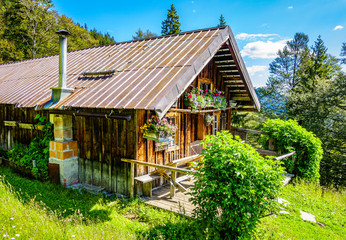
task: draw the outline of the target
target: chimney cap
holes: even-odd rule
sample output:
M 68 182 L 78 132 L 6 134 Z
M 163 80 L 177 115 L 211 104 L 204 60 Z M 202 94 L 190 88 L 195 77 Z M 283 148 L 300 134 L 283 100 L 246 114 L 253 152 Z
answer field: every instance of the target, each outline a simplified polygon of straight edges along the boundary
M 71 34 L 67 31 L 68 30 L 63 29 L 56 31 L 56 34 L 66 36 Z

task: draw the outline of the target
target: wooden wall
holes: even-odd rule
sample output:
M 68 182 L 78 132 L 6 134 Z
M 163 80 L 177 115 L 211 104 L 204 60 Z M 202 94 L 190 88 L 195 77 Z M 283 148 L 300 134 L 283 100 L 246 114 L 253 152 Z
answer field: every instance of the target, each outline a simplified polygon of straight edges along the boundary
M 42 116 L 46 116 L 48 120 L 49 118 L 47 111 L 36 111 L 32 108 L 16 108 L 14 105 L 0 104 L 0 148 L 6 150 L 10 150 L 14 144 L 21 144 L 28 145 L 32 139 L 43 134 L 41 131 L 33 129 L 25 129 L 18 126 L 14 127 L 4 125 L 4 121 L 15 121 L 23 123 L 36 123 L 39 121 L 34 119 L 37 113 Z
M 136 155 L 136 120 L 135 111 L 131 110 L 121 111 L 121 115 L 127 115 L 131 116 L 131 121 L 112 119 L 74 116 L 74 139 L 78 141 L 79 155 L 79 176 L 81 182 L 87 183 L 104 187 L 107 191 L 115 192 L 126 195 L 130 195 L 131 173 L 130 164 L 121 161 L 121 158 L 126 158 L 135 159 Z M 89 112 L 110 114 L 110 110 L 100 109 L 87 110 L 81 109 L 82 112 Z
M 179 141 L 176 148 L 165 150 L 155 151 L 155 142 L 144 138 L 139 128 L 144 125 L 147 120 L 154 116 L 154 112 L 143 110 L 137 110 L 137 116 L 138 122 L 137 126 L 138 140 L 137 160 L 160 164 L 165 164 L 173 160 L 196 154 L 190 150 L 190 143 L 200 140 L 202 140 L 203 136 L 212 134 L 212 125 L 209 126 L 205 126 L 204 121 L 204 115 L 185 113 L 178 113 L 178 119 L 177 123 L 178 127 Z M 221 76 L 218 75 L 216 67 L 212 60 L 201 72 L 196 78 L 191 85 L 197 88 L 200 79 L 211 79 L 215 88 L 222 91 L 225 91 L 224 87 L 221 82 Z M 135 176 L 139 176 L 147 174 L 154 170 L 153 168 L 137 165 L 135 168 Z M 183 101 L 183 96 L 177 100 L 177 108 L 180 109 L 184 108 Z M 153 186 L 156 186 L 163 183 L 162 178 L 160 181 L 156 181 Z M 172 113 L 174 111 L 170 111 L 168 114 Z M 220 112 L 216 113 L 220 115 Z

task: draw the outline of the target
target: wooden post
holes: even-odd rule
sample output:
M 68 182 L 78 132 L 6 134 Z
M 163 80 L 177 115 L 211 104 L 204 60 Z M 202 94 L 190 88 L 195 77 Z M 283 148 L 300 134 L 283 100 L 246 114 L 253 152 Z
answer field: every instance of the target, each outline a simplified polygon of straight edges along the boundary
M 130 171 L 130 179 L 131 177 L 130 182 L 130 198 L 133 198 L 134 196 L 134 163 L 129 163 L 131 164 Z
M 175 188 L 173 184 L 171 184 L 170 187 L 170 197 L 173 198 L 175 194 Z M 176 181 L 176 177 L 177 173 L 174 171 L 171 172 L 171 177 L 174 183 Z M 177 163 L 176 163 L 171 166 L 176 167 L 177 167 Z
M 271 151 L 275 150 L 274 141 L 274 139 L 270 137 L 269 139 L 269 143 L 268 146 L 269 150 L 273 150 Z

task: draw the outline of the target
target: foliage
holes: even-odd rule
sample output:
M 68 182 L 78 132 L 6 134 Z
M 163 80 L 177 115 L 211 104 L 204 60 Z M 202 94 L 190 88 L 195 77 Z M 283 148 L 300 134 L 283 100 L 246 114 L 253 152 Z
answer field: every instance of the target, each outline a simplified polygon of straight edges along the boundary
M 30 143 L 28 147 L 21 145 L 17 144 L 9 151 L 10 157 L 10 161 L 14 162 L 19 165 L 27 168 L 32 170 L 35 177 L 42 179 L 48 179 L 48 171 L 49 149 L 49 143 L 53 138 L 53 132 L 51 128 L 52 124 L 49 121 L 47 122 L 45 117 L 41 117 L 38 113 L 35 117 L 35 119 L 38 119 L 38 126 L 43 126 L 42 133 L 43 131 L 43 136 L 34 138 Z M 36 166 L 34 166 L 34 161 L 36 161 Z
M 219 19 L 219 25 L 218 23 L 217 27 L 222 27 L 226 26 L 226 22 L 224 17 L 221 13 L 221 15 Z
M 75 50 L 89 47 L 107 44 L 115 42 L 113 37 L 108 34 L 102 34 L 95 29 L 88 32 L 86 28 L 82 27 L 78 23 L 74 23 L 71 18 L 64 15 L 60 15 L 54 10 L 52 1 L 48 0 L 1 0 L 0 17 L 0 63 L 23 60 L 33 58 L 56 54 L 58 53 L 57 35 L 54 33 L 59 29 L 64 28 L 72 34 L 69 38 L 68 51 Z
M 270 65 L 270 76 L 265 87 L 256 90 L 262 106 L 262 112 L 258 114 L 268 118 L 295 119 L 301 126 L 314 133 L 323 142 L 324 155 L 321 161 L 321 184 L 325 185 L 346 186 L 345 162 L 346 156 L 345 122 L 345 95 L 346 89 L 345 76 L 340 69 L 339 60 L 328 53 L 321 36 L 318 37 L 313 46 L 308 47 L 308 36 L 302 33 L 297 33 L 292 41 L 288 41 L 284 49 L 278 52 L 278 56 Z
M 239 139 L 234 140 L 232 134 L 225 131 L 219 132 L 215 135 L 207 136 L 203 143 L 203 151 L 202 149 L 203 160 L 196 164 L 197 172 L 195 186 L 192 191 L 192 201 L 196 207 L 194 214 L 202 224 L 204 224 L 212 238 L 218 237 L 224 239 L 247 238 L 253 232 L 260 218 L 266 211 L 273 210 L 276 205 L 276 199 L 281 187 L 280 179 L 282 178 L 283 168 L 272 160 L 261 157 L 257 151 L 249 145 L 241 143 Z
M 172 4 L 170 9 L 168 11 L 166 21 L 165 19 L 162 23 L 162 32 L 161 30 L 162 35 L 167 35 L 174 34 L 182 32 L 181 31 L 180 27 L 181 25 L 179 21 L 179 17 L 175 8 L 173 4 Z
M 98 41 L 98 44 L 96 45 L 101 45 L 99 46 L 106 45 L 116 43 L 115 39 L 108 33 L 103 34 L 102 32 L 96 30 L 98 29 L 95 28 L 91 30 L 90 29 L 89 33 L 94 39 Z M 85 29 L 87 29 L 86 27 L 85 25 Z
M 214 116 L 210 114 L 206 114 L 204 117 L 204 121 L 207 126 L 211 124 L 214 120 Z
M 85 48 L 99 45 L 98 39 L 97 41 L 86 29 L 85 29 L 74 23 L 70 17 L 69 19 L 66 15 L 62 15 L 58 17 L 58 21 L 59 29 L 64 29 L 68 31 L 69 31 L 70 35 L 68 37 L 68 43 L 67 45 L 68 51 L 71 51 Z M 55 40 L 55 46 L 57 42 L 57 41 L 56 37 Z
M 213 91 L 209 90 L 204 90 L 196 88 L 195 89 L 192 85 L 190 91 L 185 91 L 184 96 L 184 102 L 185 106 L 189 106 L 193 110 L 200 109 L 208 107 L 213 107 L 219 109 L 225 109 L 227 106 L 227 102 L 225 97 L 223 96 L 224 92 L 216 90 Z
M 141 127 L 140 128 L 143 134 L 145 135 L 151 132 L 164 132 L 169 135 L 173 134 L 177 129 L 177 126 L 172 124 L 172 120 L 168 120 L 167 118 L 162 118 L 161 120 L 156 117 L 152 117 L 154 118 L 148 120 L 146 124 L 145 124 Z
M 285 161 L 286 167 L 292 168 L 292 173 L 308 181 L 314 182 L 318 182 L 320 176 L 319 172 L 320 166 L 320 162 L 323 156 L 322 143 L 314 134 L 299 126 L 297 122 L 293 120 L 270 119 L 266 121 L 263 125 L 262 131 L 268 133 L 269 136 L 265 136 L 265 145 L 270 137 L 274 139 L 274 143 L 277 150 L 286 153 L 293 150 L 296 151 L 293 163 L 287 160 Z
M 157 34 L 150 32 L 147 28 L 146 32 L 144 32 L 139 28 L 137 32 L 136 31 L 135 36 L 132 36 L 133 40 L 137 40 L 146 39 L 152 38 L 157 36 Z
M 341 63 L 344 64 L 346 64 L 346 42 L 344 42 L 342 46 L 342 47 L 340 56 L 344 57 L 341 59 Z
M 326 185 L 334 185 L 335 187 L 346 186 L 345 164 L 346 154 L 346 120 L 345 122 L 346 111 L 345 107 L 346 101 L 346 74 L 340 73 L 333 79 L 329 81 L 323 81 L 317 80 L 314 86 L 314 90 L 296 93 L 289 98 L 289 109 L 288 114 L 293 117 L 304 127 L 309 131 L 314 132 L 321 140 L 323 144 L 324 154 L 323 160 L 321 162 L 321 184 Z
M 8 156 L 8 151 L 4 150 L 0 148 L 0 158 L 3 158 L 8 159 L 9 155 Z

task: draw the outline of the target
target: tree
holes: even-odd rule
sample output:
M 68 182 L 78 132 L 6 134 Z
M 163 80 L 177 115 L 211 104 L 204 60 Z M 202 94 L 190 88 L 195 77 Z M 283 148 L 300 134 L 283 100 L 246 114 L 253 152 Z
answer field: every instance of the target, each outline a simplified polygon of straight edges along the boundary
M 97 40 L 84 28 L 74 23 L 71 18 L 68 17 L 64 15 L 60 15 L 58 19 L 58 23 L 59 29 L 64 29 L 70 32 L 71 35 L 69 35 L 68 40 L 68 51 L 78 50 L 81 49 L 89 47 L 96 46 L 100 45 L 98 40 Z
M 341 59 L 341 63 L 344 64 L 346 64 L 346 42 L 344 42 L 342 46 L 341 52 L 340 56 L 345 57 Z
M 175 8 L 173 4 L 172 4 L 170 9 L 168 9 L 167 18 L 162 23 L 162 32 L 161 30 L 162 35 L 167 35 L 174 34 L 182 32 L 181 31 L 180 27 L 181 25 L 179 21 L 179 17 Z
M 57 19 L 57 13 L 51 9 L 53 5 L 50 0 L 10 0 L 7 8 L 4 13 L 4 20 L 6 27 L 4 34 L 5 38 L 12 39 L 17 47 L 22 50 L 26 58 L 33 58 L 50 54 L 55 49 L 57 49 L 57 45 L 55 40 L 56 36 L 54 32 L 57 30 L 56 17 Z
M 139 28 L 137 32 L 136 31 L 135 36 L 132 36 L 133 40 L 137 40 L 146 39 L 152 38 L 157 36 L 156 34 L 151 32 L 148 30 L 145 31 L 147 32 L 144 32 Z
M 219 25 L 218 23 L 217 27 L 221 27 L 226 26 L 226 22 L 225 19 L 221 13 L 221 15 L 219 19 Z

